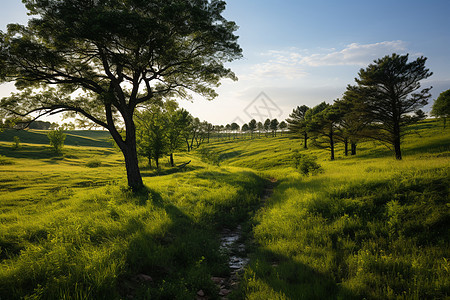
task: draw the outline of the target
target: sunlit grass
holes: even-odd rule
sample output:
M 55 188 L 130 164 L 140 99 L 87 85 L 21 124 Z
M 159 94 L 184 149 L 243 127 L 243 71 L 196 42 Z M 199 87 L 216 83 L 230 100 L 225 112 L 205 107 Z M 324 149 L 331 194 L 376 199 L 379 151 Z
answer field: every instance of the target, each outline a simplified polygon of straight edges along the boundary
M 215 150 L 223 156 L 239 152 L 223 162 L 235 165 L 251 164 L 266 175 L 277 178 L 278 184 L 273 195 L 253 219 L 253 235 L 256 244 L 250 265 L 246 271 L 238 298 L 261 299 L 266 294 L 272 299 L 349 299 L 353 298 L 386 299 L 405 298 L 409 299 L 444 298 L 450 294 L 449 277 L 449 247 L 450 209 L 449 202 L 450 170 L 450 134 L 432 122 L 426 122 L 417 127 L 418 132 L 408 137 L 403 144 L 405 155 L 403 161 L 396 161 L 387 149 L 372 142 L 366 142 L 359 145 L 357 157 L 344 157 L 341 147 L 337 150 L 338 158 L 330 162 L 327 151 L 314 149 L 303 150 L 300 145 L 285 138 L 269 139 L 258 139 L 250 143 L 243 141 L 233 144 L 222 142 L 214 145 Z M 293 149 L 318 156 L 325 173 L 312 176 L 303 176 L 293 168 L 289 155 Z
M 142 174 L 148 190 L 136 195 L 127 189 L 122 155 L 112 148 L 65 146 L 62 156 L 56 157 L 47 144 L 22 143 L 21 149 L 12 150 L 11 141 L 0 142 L 0 179 L 0 299 L 123 299 L 130 296 L 140 299 L 193 299 L 200 288 L 213 299 L 218 290 L 209 276 L 224 276 L 229 272 L 224 254 L 219 251 L 219 233 L 222 228 L 244 224 L 251 261 L 242 277 L 241 288 L 230 297 L 238 299 L 347 299 L 444 298 L 450 295 L 448 280 L 450 267 L 449 238 L 450 133 L 433 122 L 425 122 L 415 128 L 417 132 L 404 141 L 404 160 L 396 161 L 387 149 L 372 142 L 359 143 L 357 156 L 344 157 L 342 147 L 338 145 L 336 161 L 330 161 L 326 150 L 304 149 L 299 140 L 282 137 L 213 142 L 205 146 L 218 158 L 219 166 L 197 153 L 179 153 L 175 155 L 176 164 L 192 161 L 185 169 L 172 168 L 162 159 L 162 170 L 150 169 L 142 158 Z M 291 157 L 294 150 L 317 156 L 324 172 L 313 176 L 302 176 L 293 166 Z M 274 194 L 262 203 L 259 198 L 266 183 L 262 178 L 277 178 Z M 139 274 L 151 275 L 153 282 L 141 282 L 135 278 Z M 95 139 L 100 137 L 87 133 L 79 134 Z

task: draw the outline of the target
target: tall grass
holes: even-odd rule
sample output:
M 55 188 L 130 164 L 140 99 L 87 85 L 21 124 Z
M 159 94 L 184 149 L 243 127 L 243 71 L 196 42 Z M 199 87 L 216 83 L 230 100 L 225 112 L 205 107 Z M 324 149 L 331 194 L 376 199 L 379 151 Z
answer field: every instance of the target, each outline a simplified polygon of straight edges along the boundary
M 200 288 L 213 300 L 219 291 L 209 277 L 228 275 L 227 258 L 219 249 L 221 229 L 244 223 L 251 260 L 242 277 L 240 288 L 229 298 L 242 299 L 442 299 L 449 296 L 450 245 L 449 174 L 450 135 L 432 122 L 425 122 L 411 129 L 417 131 L 404 142 L 405 160 L 396 162 L 388 150 L 371 142 L 360 143 L 357 157 L 344 157 L 339 147 L 336 161 L 328 161 L 328 153 L 314 149 L 303 150 L 300 141 L 282 137 L 209 143 L 207 155 L 178 153 L 179 162 L 191 161 L 184 171 L 163 165 L 160 171 L 144 168 L 142 172 L 147 190 L 135 195 L 125 185 L 123 158 L 109 147 L 89 147 L 67 146 L 64 156 L 56 157 L 47 146 L 24 141 L 20 149 L 11 150 L 10 141 L 0 142 L 1 160 L 7 162 L 0 165 L 0 299 L 194 299 Z M 316 157 L 324 172 L 308 176 L 301 175 L 294 167 L 291 155 L 294 151 Z M 277 179 L 273 196 L 261 203 L 260 197 L 267 177 Z M 100 138 L 93 135 L 79 133 L 82 138 Z
M 278 178 L 278 184 L 273 195 L 262 209 L 254 216 L 252 233 L 255 242 L 251 262 L 244 275 L 240 290 L 234 297 L 250 299 L 444 299 L 450 295 L 449 273 L 450 245 L 450 207 L 449 203 L 450 171 L 450 133 L 444 132 L 433 122 L 425 122 L 415 128 L 416 132 L 404 142 L 405 160 L 395 161 L 388 150 L 372 142 L 366 142 L 359 145 L 359 154 L 355 157 L 345 157 L 341 154 L 336 161 L 329 161 L 326 152 L 313 149 L 303 150 L 297 141 L 285 138 L 253 140 L 250 144 L 242 141 L 233 144 L 224 142 L 216 144 L 214 150 L 229 158 L 221 164 L 244 165 L 250 164 L 268 176 Z M 294 161 L 288 157 L 292 151 L 317 156 L 325 172 L 311 176 L 304 176 L 294 169 Z
M 216 168 L 198 161 L 195 157 L 179 157 L 185 160 L 193 160 L 191 170 L 158 177 L 150 170 L 143 172 L 148 190 L 138 195 L 134 194 L 125 187 L 123 175 L 124 171 L 119 154 L 94 148 L 86 149 L 68 146 L 64 156 L 55 158 L 50 156 L 33 157 L 32 153 L 49 150 L 37 146 L 27 145 L 14 154 L 5 144 L 0 150 L 10 157 L 17 164 L 0 166 L 0 295 L 1 299 L 122 299 L 128 297 L 139 299 L 193 299 L 200 288 L 211 295 L 217 294 L 216 287 L 210 280 L 211 275 L 222 276 L 228 273 L 226 258 L 219 250 L 219 230 L 224 227 L 232 227 L 242 220 L 259 204 L 259 197 L 264 181 L 252 172 L 241 168 Z M 102 163 L 96 168 L 91 168 L 85 163 L 92 161 L 92 157 L 101 157 Z M 139 280 L 139 273 L 152 276 L 153 282 L 143 282 Z

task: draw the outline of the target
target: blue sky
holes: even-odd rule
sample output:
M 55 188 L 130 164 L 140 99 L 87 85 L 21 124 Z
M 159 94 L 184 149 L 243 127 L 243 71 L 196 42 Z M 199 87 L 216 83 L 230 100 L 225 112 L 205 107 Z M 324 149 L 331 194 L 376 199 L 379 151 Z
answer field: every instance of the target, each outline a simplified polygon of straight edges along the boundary
M 189 110 L 192 114 L 215 124 L 225 124 L 237 120 L 249 121 L 251 117 L 260 118 L 271 117 L 286 118 L 295 106 L 302 105 L 313 106 L 323 101 L 330 102 L 341 96 L 348 84 L 352 84 L 360 68 L 364 68 L 375 59 L 394 53 L 409 54 L 411 59 L 422 55 L 428 58 L 426 66 L 435 74 L 422 83 L 422 87 L 433 86 L 432 93 L 434 99 L 444 90 L 450 89 L 450 31 L 450 0 L 410 1 L 403 0 L 377 1 L 346 1 L 318 0 L 314 1 L 270 0 L 228 0 L 225 15 L 227 19 L 235 21 L 240 28 L 237 33 L 240 37 L 239 42 L 244 51 L 244 58 L 229 64 L 239 78 L 238 82 L 224 80 L 222 86 L 218 89 L 219 97 L 211 102 L 195 96 L 193 103 L 180 99 L 180 104 Z M 26 12 L 20 0 L 1 0 L 3 8 L 0 12 L 0 30 L 5 30 L 7 23 L 15 22 L 22 23 L 26 22 Z M 11 89 L 4 85 L 0 90 L 0 97 L 7 96 Z M 258 115 L 249 114 L 249 107 L 253 107 L 259 111 Z M 278 109 L 269 111 L 263 108 L 268 104 Z M 264 91 L 266 99 L 257 98 Z

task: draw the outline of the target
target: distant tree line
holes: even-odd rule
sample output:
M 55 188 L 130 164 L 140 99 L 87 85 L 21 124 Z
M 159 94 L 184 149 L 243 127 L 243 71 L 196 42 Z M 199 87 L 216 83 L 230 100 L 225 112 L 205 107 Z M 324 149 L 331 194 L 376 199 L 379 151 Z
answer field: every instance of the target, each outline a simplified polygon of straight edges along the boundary
M 287 124 L 284 120 L 280 122 L 276 119 L 267 119 L 264 123 L 253 120 L 241 126 L 235 122 L 224 125 L 214 125 L 206 121 L 202 121 L 198 118 L 193 116 L 186 110 L 178 106 L 177 102 L 170 100 L 145 106 L 145 108 L 137 112 L 135 118 L 136 127 L 137 153 L 141 156 L 146 158 L 150 167 L 154 166 L 160 168 L 160 160 L 165 157 L 168 157 L 170 166 L 175 167 L 175 162 L 174 153 L 178 151 L 184 151 L 189 152 L 199 148 L 205 143 L 210 143 L 210 141 L 217 141 L 260 138 L 263 135 L 267 137 L 272 136 L 277 136 L 277 132 L 282 135 L 287 129 Z

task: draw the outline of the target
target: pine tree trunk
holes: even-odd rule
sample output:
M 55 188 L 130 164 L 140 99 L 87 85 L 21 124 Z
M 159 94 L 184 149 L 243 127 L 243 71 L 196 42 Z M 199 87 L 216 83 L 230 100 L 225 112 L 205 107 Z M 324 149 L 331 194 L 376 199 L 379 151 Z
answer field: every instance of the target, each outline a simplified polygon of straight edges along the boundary
M 174 163 L 173 154 L 172 152 L 170 155 L 170 163 L 171 167 L 174 167 Z
M 331 156 L 331 160 L 334 160 L 335 159 L 334 150 L 334 139 L 333 132 L 334 131 L 330 130 L 330 136 L 329 134 L 330 142 Z
M 352 142 L 351 143 L 351 155 L 356 155 L 356 150 L 357 148 L 356 143 Z
M 344 139 L 344 152 L 345 156 L 348 156 L 348 139 Z
M 402 156 L 400 144 L 400 139 L 399 137 L 394 140 L 394 146 L 395 156 L 397 160 L 402 160 Z
M 401 146 L 400 133 L 400 127 L 398 124 L 394 124 L 393 139 L 393 143 L 395 155 L 395 158 L 398 160 L 402 160 Z
M 304 134 L 304 148 L 307 149 L 308 147 L 307 148 L 307 143 L 308 137 L 306 131 Z

